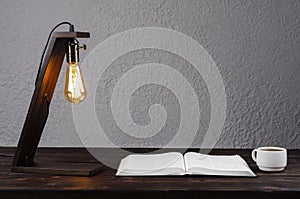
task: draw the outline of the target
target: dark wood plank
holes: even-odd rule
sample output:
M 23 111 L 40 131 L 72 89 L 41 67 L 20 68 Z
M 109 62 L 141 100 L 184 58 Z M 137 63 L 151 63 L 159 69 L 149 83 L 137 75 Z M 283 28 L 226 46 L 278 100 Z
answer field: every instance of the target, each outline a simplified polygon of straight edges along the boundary
M 11 163 L 15 148 L 0 148 L 0 198 L 22 198 L 26 197 L 39 198 L 62 198 L 69 197 L 80 198 L 84 197 L 95 198 L 118 198 L 122 197 L 139 198 L 181 198 L 185 197 L 227 198 L 297 198 L 300 193 L 300 165 L 299 161 L 300 154 L 299 150 L 289 150 L 289 163 L 287 167 L 283 172 L 275 173 L 267 173 L 259 171 L 253 162 L 250 158 L 250 154 L 251 150 L 225 149 L 213 149 L 210 154 L 238 154 L 244 157 L 257 176 L 256 178 L 237 177 L 205 176 L 174 176 L 152 177 L 116 177 L 114 169 L 102 165 L 103 169 L 100 173 L 92 177 L 61 176 L 41 174 L 14 173 L 10 171 Z M 91 164 L 100 164 L 88 153 L 86 149 L 70 148 L 39 148 L 36 155 L 37 159 L 41 158 L 43 161 L 52 160 L 58 160 L 62 162 L 69 162 L 75 159 L 79 162 L 87 162 Z M 108 158 L 110 157 L 119 161 L 117 150 L 109 149 L 102 149 Z M 76 158 L 73 157 L 76 153 Z
M 118 199 L 125 199 L 129 198 L 134 199 L 151 199 L 155 198 L 172 199 L 179 199 L 186 198 L 191 199 L 195 198 L 199 199 L 224 199 L 228 198 L 233 199 L 254 199 L 298 199 L 297 193 L 292 192 L 288 193 L 284 192 L 270 193 L 263 192 L 256 195 L 252 192 L 247 191 L 243 192 L 218 192 L 218 195 L 214 192 L 208 191 L 204 191 L 200 193 L 197 191 L 154 191 L 156 192 L 149 191 L 121 192 L 112 191 L 96 192 L 87 192 L 73 191 L 57 192 L 59 193 L 38 191 L 32 192 L 17 192 L 12 194 L 9 190 L 7 192 L 0 194 L 0 198 L 10 199 L 21 198 L 28 198 L 36 198 L 51 199 L 64 198 L 80 199 L 84 198 L 93 199 L 105 198 Z

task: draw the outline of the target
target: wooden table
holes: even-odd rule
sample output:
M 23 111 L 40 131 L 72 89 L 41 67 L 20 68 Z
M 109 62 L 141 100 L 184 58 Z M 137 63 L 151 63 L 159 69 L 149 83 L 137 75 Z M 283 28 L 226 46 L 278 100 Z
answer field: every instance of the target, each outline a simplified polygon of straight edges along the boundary
M 250 158 L 250 154 L 251 150 L 239 149 L 214 149 L 210 154 L 239 154 L 245 159 L 253 171 L 257 174 L 257 178 L 233 177 L 193 176 L 139 177 L 115 177 L 115 170 L 103 165 L 103 171 L 92 177 L 57 176 L 42 174 L 14 173 L 10 171 L 10 168 L 15 148 L 8 148 L 0 147 L 0 198 L 41 198 L 45 199 L 50 198 L 95 198 L 99 199 L 104 198 L 165 198 L 240 198 L 244 199 L 249 198 L 255 199 L 262 198 L 300 198 L 300 150 L 288 150 L 288 166 L 283 172 L 275 173 L 265 173 L 258 170 L 257 167 Z M 40 148 L 36 155 L 36 159 L 47 161 L 51 160 L 71 162 L 92 162 L 99 164 L 85 149 L 73 148 Z M 104 149 L 108 157 L 115 153 L 111 149 Z

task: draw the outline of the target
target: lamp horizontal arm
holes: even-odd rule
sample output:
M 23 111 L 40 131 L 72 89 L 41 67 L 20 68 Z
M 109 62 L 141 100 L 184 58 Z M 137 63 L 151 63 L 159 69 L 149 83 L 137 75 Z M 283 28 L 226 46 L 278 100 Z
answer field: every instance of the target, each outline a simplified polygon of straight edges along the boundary
M 88 32 L 54 32 L 53 35 L 54 38 L 88 38 L 90 37 L 90 33 Z

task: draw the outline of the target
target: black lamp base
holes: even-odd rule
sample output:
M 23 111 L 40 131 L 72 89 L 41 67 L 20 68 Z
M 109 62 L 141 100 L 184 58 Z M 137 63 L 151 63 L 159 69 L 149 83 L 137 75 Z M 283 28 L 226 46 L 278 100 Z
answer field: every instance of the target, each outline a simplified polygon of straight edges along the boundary
M 29 173 L 50 174 L 57 175 L 86 176 L 92 176 L 96 174 L 102 170 L 103 165 L 102 165 L 98 163 L 75 163 L 55 162 L 36 162 L 35 161 L 34 166 L 13 166 L 10 171 L 16 172 L 25 173 Z

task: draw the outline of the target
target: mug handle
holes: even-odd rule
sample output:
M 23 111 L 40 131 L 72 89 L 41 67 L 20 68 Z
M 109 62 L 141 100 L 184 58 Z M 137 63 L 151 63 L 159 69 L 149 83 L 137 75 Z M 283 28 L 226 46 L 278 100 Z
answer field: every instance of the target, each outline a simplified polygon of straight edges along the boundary
M 256 158 L 257 154 L 257 149 L 254 149 L 252 152 L 251 156 L 252 156 L 253 161 L 257 162 L 255 161 L 257 161 L 257 156 Z

